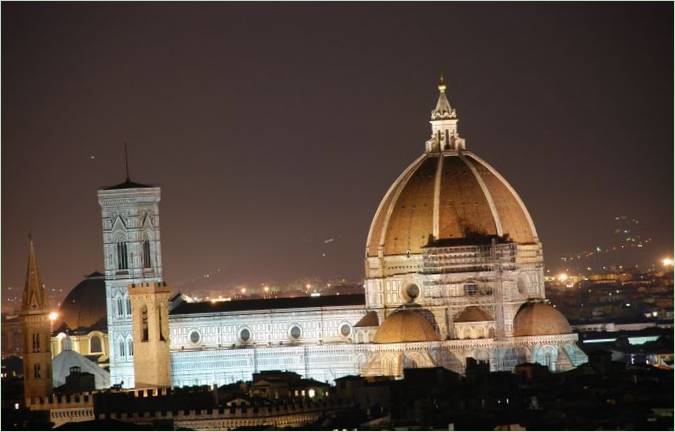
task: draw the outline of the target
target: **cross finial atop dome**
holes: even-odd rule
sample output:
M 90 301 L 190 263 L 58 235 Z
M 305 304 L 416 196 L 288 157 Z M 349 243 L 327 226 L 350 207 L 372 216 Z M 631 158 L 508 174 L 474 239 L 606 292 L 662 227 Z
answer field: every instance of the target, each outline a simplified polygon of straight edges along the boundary
M 465 143 L 464 139 L 460 138 L 457 129 L 457 124 L 458 120 L 455 109 L 450 104 L 446 95 L 446 83 L 443 75 L 441 73 L 438 85 L 439 94 L 436 106 L 431 112 L 432 135 L 430 140 L 426 142 L 427 152 L 449 151 L 465 149 Z
M 446 87 L 443 74 L 440 74 L 438 88 L 441 93 L 445 93 Z

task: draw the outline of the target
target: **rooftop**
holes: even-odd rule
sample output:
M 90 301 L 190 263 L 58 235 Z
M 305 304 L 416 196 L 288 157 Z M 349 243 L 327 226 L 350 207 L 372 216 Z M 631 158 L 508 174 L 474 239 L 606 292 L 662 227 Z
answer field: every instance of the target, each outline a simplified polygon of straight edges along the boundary
M 131 179 L 127 179 L 122 183 L 107 187 L 103 187 L 102 190 L 111 190 L 128 189 L 147 188 L 151 188 L 156 186 L 138 183 L 130 180 Z
M 313 308 L 343 306 L 365 306 L 365 294 L 350 294 L 348 295 L 343 295 L 308 297 L 282 298 L 270 299 L 258 299 L 214 302 L 184 302 L 171 311 L 171 315 L 193 314 L 204 313 L 214 313 L 261 310 L 305 308 Z

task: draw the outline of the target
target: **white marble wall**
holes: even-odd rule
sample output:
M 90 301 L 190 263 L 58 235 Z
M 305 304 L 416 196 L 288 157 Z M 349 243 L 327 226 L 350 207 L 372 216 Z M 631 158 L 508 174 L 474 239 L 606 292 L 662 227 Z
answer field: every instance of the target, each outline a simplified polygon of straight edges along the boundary
M 105 269 L 107 314 L 111 383 L 116 385 L 124 381 L 124 387 L 134 387 L 133 357 L 129 351 L 129 342 L 132 338 L 131 327 L 131 312 L 126 301 L 128 297 L 128 286 L 133 283 L 162 281 L 161 241 L 159 219 L 160 188 L 155 188 L 99 190 L 98 195 L 101 210 L 104 264 Z M 117 246 L 120 241 L 127 242 L 128 269 L 123 270 L 119 268 Z M 142 242 L 146 239 L 150 241 L 151 258 L 152 268 L 144 268 L 142 260 Z M 122 299 L 122 312 L 118 308 L 117 299 Z M 124 351 L 121 350 L 120 341 L 124 341 Z

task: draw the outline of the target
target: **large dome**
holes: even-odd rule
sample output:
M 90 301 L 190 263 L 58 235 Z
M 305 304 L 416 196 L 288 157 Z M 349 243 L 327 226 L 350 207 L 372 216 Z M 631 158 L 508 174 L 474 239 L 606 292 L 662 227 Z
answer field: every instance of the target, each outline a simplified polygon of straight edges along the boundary
M 539 336 L 548 335 L 571 334 L 572 330 L 566 318 L 556 309 L 550 305 L 545 303 L 526 303 L 519 310 L 514 319 L 513 332 L 514 336 Z
M 405 308 L 393 313 L 385 319 L 383 323 L 378 329 L 374 337 L 374 343 L 401 343 L 410 342 L 437 341 L 439 338 L 431 323 L 417 310 Z
M 367 256 L 376 256 L 381 249 L 383 255 L 395 255 L 421 252 L 422 247 L 428 243 L 431 235 L 436 239 L 460 239 L 476 235 L 487 236 L 506 236 L 518 243 L 536 243 L 538 239 L 534 225 L 526 208 L 515 191 L 499 173 L 473 153 L 466 151 L 449 151 L 436 153 L 426 153 L 411 164 L 395 182 L 384 197 L 372 222 L 367 243 Z
M 420 253 L 422 249 L 431 239 L 440 240 L 493 236 L 506 236 L 515 242 L 527 244 L 538 243 L 537 233 L 529 213 L 516 192 L 504 178 L 491 166 L 474 154 L 466 150 L 465 140 L 459 136 L 457 128 L 458 120 L 455 109 L 451 107 L 445 94 L 445 85 L 442 81 L 439 86 L 440 93 L 436 107 L 431 114 L 432 136 L 426 143 L 426 152 L 411 164 L 392 185 L 382 200 L 372 221 L 366 245 L 367 256 L 371 257 Z
M 484 310 L 476 306 L 467 306 L 453 321 L 458 323 L 463 322 L 473 322 L 490 321 L 493 319 Z
M 63 301 L 59 311 L 59 317 L 61 321 L 57 328 L 61 329 L 78 330 L 89 330 L 94 329 L 107 331 L 106 310 L 106 295 L 104 275 L 98 272 L 94 272 L 72 289 Z

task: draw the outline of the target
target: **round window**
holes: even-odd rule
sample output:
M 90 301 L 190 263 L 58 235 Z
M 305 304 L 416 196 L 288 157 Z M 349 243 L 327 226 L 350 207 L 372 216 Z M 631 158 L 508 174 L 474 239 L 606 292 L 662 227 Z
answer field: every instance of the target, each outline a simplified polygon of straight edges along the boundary
M 301 335 L 301 328 L 296 325 L 294 325 L 290 330 L 290 336 L 294 339 L 299 339 Z
M 189 338 L 191 343 L 196 344 L 200 342 L 201 336 L 199 332 L 195 330 L 194 330 L 190 333 Z
M 239 336 L 241 340 L 241 341 L 245 342 L 249 341 L 251 337 L 251 333 L 249 329 L 245 328 L 241 330 Z
M 405 293 L 407 297 L 410 301 L 412 301 L 419 296 L 419 288 L 416 284 L 412 284 L 406 287 Z
M 340 332 L 342 336 L 346 337 L 350 335 L 351 331 L 351 327 L 347 324 L 343 324 L 340 328 Z

